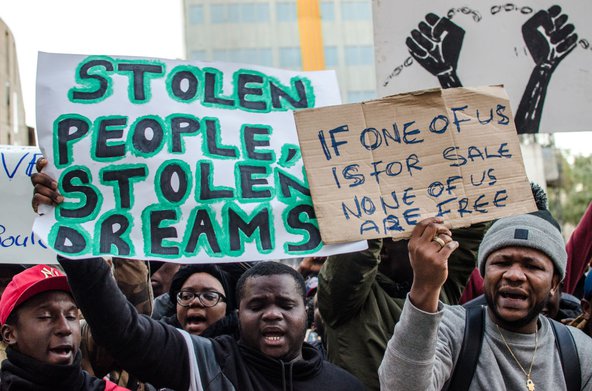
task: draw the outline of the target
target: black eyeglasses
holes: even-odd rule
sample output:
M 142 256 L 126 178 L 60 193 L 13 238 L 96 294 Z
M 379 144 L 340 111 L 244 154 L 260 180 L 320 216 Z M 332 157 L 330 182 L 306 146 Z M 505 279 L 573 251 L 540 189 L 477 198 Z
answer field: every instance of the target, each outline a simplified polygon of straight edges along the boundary
M 176 296 L 178 304 L 184 307 L 189 307 L 192 301 L 196 298 L 198 298 L 200 303 L 205 307 L 212 307 L 216 305 L 221 301 L 226 302 L 226 297 L 222 293 L 215 291 L 196 292 L 190 291 L 179 291 Z

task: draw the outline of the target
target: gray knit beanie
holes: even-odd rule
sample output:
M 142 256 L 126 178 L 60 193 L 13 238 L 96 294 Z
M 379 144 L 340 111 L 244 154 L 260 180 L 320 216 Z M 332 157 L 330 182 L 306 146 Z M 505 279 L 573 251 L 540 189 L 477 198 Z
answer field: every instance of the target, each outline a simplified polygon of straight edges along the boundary
M 547 219 L 530 214 L 523 214 L 525 215 L 514 216 L 503 218 L 495 222 L 486 233 L 479 248 L 478 259 L 479 271 L 483 277 L 485 273 L 485 264 L 488 257 L 491 253 L 499 249 L 512 246 L 533 248 L 546 254 L 553 262 L 560 275 L 562 281 L 564 277 L 567 263 L 567 254 L 565 248 L 565 242 L 559 230 Z

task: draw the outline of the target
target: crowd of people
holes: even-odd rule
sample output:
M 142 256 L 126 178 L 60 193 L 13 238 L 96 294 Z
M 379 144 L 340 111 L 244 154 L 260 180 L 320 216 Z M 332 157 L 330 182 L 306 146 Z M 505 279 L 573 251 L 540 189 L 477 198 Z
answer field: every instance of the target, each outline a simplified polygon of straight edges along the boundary
M 2 265 L 0 316 L 4 355 L 0 371 L 0 390 L 427 390 L 592 390 L 592 273 L 587 273 L 592 256 L 592 203 L 566 244 L 557 223 L 539 197 L 539 211 L 453 230 L 438 216 L 419 221 L 408 240 L 369 240 L 367 251 L 303 259 L 297 269 L 276 261 L 185 265 L 113 258 L 76 260 L 58 257 L 59 265 Z M 45 162 L 42 158 L 32 179 L 34 186 L 33 207 L 62 202 L 54 179 L 41 172 Z

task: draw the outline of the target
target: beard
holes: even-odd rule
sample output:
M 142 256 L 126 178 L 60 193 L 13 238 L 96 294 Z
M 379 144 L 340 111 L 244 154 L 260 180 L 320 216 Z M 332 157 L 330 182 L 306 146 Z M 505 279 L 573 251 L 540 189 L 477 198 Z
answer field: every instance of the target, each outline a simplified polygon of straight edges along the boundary
M 519 329 L 531 322 L 540 315 L 544 307 L 546 306 L 549 299 L 547 295 L 547 298 L 536 303 L 528 312 L 525 317 L 513 321 L 509 321 L 503 318 L 498 311 L 495 303 L 493 297 L 487 294 L 485 294 L 486 301 L 488 306 L 494 314 L 495 318 L 500 326 L 505 329 L 510 330 L 514 330 Z

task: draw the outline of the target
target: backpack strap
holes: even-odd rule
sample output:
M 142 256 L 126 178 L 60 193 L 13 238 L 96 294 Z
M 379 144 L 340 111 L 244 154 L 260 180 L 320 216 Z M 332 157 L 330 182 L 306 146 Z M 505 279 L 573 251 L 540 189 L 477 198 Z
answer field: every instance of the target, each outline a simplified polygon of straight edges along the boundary
M 572 334 L 569 330 L 568 327 L 561 323 L 549 318 L 550 322 L 551 328 L 555 337 L 555 342 L 559 353 L 565 381 L 568 391 L 577 391 L 581 390 L 581 370 L 579 358 L 576 345 Z
M 470 385 L 476 368 L 482 344 L 484 332 L 485 316 L 486 313 L 484 305 L 466 308 L 464 336 L 460 352 L 452 374 L 446 389 L 457 391 L 469 390 Z

